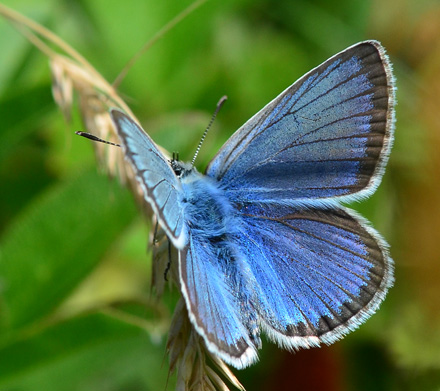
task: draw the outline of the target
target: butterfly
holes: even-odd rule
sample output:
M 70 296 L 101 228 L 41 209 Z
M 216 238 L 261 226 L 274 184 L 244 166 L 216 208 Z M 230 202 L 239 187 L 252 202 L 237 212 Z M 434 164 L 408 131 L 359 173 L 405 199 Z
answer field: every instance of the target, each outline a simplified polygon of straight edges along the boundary
M 129 116 L 116 109 L 110 111 L 127 160 L 131 164 L 146 201 L 151 205 L 160 225 L 177 251 L 180 287 L 192 325 L 204 341 L 208 350 L 236 368 L 245 368 L 256 361 L 262 333 L 282 347 L 292 350 L 330 344 L 355 329 L 375 312 L 393 283 L 393 264 L 385 241 L 366 220 L 342 204 L 370 196 L 380 183 L 392 147 L 394 120 L 394 81 L 390 63 L 383 47 L 376 41 L 364 41 L 356 44 L 335 55 L 303 76 L 257 113 L 232 135 L 208 165 L 204 174 L 199 173 L 192 164 L 166 158 L 150 138 Z

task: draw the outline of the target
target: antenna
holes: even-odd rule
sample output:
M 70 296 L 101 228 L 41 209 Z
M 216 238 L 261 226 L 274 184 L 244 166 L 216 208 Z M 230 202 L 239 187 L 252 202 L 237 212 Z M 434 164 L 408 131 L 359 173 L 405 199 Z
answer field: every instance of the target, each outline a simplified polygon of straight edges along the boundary
M 84 137 L 93 141 L 95 141 L 111 145 L 119 147 L 121 147 L 121 145 L 119 144 L 110 142 L 102 139 L 92 134 L 84 132 L 78 131 L 76 131 L 75 134 Z
M 199 152 L 202 144 L 218 113 L 221 108 L 226 100 L 227 100 L 227 96 L 225 95 L 221 97 L 217 104 L 215 111 L 205 131 L 202 136 L 193 158 L 190 165 L 194 166 L 194 163 Z

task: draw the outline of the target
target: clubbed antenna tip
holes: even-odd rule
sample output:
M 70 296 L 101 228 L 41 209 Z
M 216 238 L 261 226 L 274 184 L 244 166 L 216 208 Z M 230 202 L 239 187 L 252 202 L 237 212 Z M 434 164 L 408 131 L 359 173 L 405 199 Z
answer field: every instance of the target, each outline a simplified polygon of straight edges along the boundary
M 92 134 L 86 132 L 76 131 L 75 134 L 84 137 L 93 141 L 99 142 L 115 146 L 120 147 L 122 146 L 119 144 L 110 142 L 102 139 Z

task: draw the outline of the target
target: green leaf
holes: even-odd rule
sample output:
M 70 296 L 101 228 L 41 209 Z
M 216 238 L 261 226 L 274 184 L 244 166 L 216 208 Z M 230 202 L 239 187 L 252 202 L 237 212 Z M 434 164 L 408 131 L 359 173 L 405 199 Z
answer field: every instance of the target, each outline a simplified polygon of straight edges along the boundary
M 47 391 L 56 390 L 70 391 L 79 390 L 84 391 L 141 389 L 164 390 L 167 379 L 167 368 L 163 365 L 164 343 L 154 344 L 142 329 L 102 314 L 89 314 L 90 315 L 75 318 L 48 328 L 42 332 L 14 342 L 0 348 L 0 390 L 5 391 L 13 390 L 30 391 L 43 390 Z
M 24 325 L 41 318 L 51 311 L 87 276 L 100 261 L 105 253 L 135 215 L 136 209 L 128 191 L 109 181 L 107 177 L 98 175 L 95 168 L 73 180 L 60 184 L 46 192 L 20 214 L 5 234 L 1 244 L 0 261 L 1 286 L 3 291 L 3 301 L 2 322 L 15 327 Z
M 40 122 L 49 111 L 55 110 L 55 108 L 49 84 L 42 84 L 28 89 L 24 89 L 11 95 L 7 95 L 4 99 L 0 101 L 0 117 L 2 121 L 2 126 L 0 134 L 0 161 L 4 160 L 8 155 L 14 152 L 14 147 L 23 139 L 31 133 L 35 131 L 35 122 Z

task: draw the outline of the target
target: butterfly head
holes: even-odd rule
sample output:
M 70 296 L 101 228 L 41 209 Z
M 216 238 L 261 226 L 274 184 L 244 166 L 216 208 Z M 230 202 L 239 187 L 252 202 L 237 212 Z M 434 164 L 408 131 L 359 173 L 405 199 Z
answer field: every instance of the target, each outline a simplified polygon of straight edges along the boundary
M 192 172 L 196 170 L 194 166 L 191 163 L 185 162 L 180 161 L 173 156 L 173 159 L 170 161 L 171 167 L 178 178 L 181 179 L 185 177 Z

